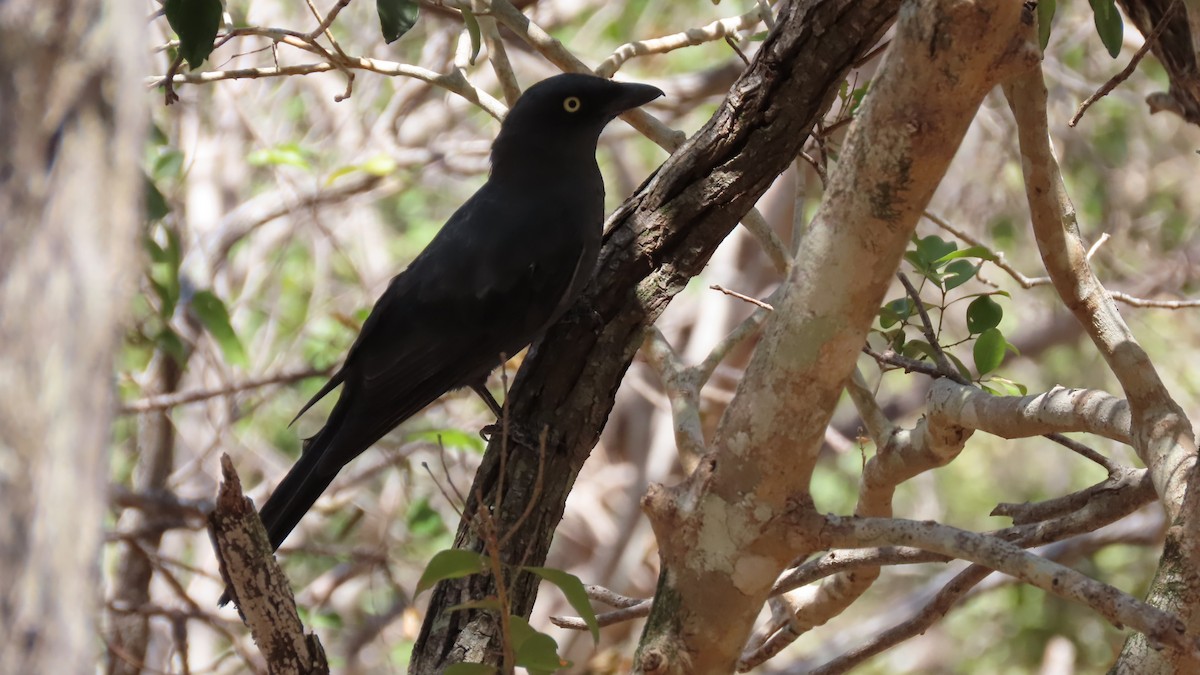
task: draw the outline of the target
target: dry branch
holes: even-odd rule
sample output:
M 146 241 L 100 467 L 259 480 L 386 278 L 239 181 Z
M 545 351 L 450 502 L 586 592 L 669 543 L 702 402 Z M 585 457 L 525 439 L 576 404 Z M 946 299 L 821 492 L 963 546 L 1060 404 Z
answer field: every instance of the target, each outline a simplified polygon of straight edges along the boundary
M 228 455 L 221 455 L 222 479 L 215 506 L 208 519 L 210 532 L 223 579 L 227 583 L 233 601 L 242 615 L 272 674 L 326 674 L 330 672 L 323 648 L 314 633 L 306 634 L 298 614 L 290 582 L 275 559 L 266 533 L 253 502 L 243 495 L 239 478 Z

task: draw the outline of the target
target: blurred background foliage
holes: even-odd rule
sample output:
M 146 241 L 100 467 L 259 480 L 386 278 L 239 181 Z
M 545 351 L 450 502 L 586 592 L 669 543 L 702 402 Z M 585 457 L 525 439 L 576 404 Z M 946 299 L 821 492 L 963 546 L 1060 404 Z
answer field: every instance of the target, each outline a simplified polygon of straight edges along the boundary
M 332 405 L 328 399 L 290 426 L 293 416 L 345 353 L 375 298 L 484 178 L 496 120 L 457 96 L 415 80 L 357 71 L 349 99 L 344 74 L 332 73 L 180 86 L 178 104 L 155 107 L 145 164 L 149 185 L 145 268 L 116 377 L 126 409 L 114 439 L 112 481 L 131 495 L 168 494 L 189 505 L 213 498 L 219 453 L 230 453 L 251 495 L 260 505 Z M 412 597 L 416 581 L 429 556 L 450 544 L 457 523 L 455 491 L 466 490 L 483 446 L 476 431 L 492 420 L 474 397 L 462 392 L 444 397 L 350 465 L 282 548 L 282 560 L 337 673 L 404 672 L 426 597 Z M 1076 128 L 1066 126 L 1079 103 L 1127 63 L 1142 37 L 1128 28 L 1115 61 L 1100 41 L 1088 2 L 1059 2 L 1045 62 L 1051 100 L 1051 128 L 1085 239 L 1099 241 L 1092 262 L 1108 288 L 1141 297 L 1180 299 L 1198 295 L 1200 133 L 1172 115 L 1149 116 L 1143 97 L 1168 86 L 1162 67 L 1147 57 L 1132 78 L 1090 109 Z M 548 564 L 628 596 L 651 596 L 658 568 L 652 534 L 637 505 L 647 483 L 681 478 L 667 402 L 654 372 L 640 356 L 629 371 L 603 438 L 574 488 Z M 132 611 L 117 600 L 137 581 L 128 570 L 130 557 L 149 563 L 147 672 L 243 672 L 253 650 L 234 611 L 214 608 L 221 588 L 207 536 L 196 520 L 132 499 L 114 504 L 105 567 L 112 617 Z M 1030 673 L 1061 661 L 1071 668 L 1044 672 L 1100 672 L 1113 660 L 1125 635 L 1083 608 L 1027 587 L 992 579 L 934 629 L 869 662 L 863 673 Z M 977 433 L 959 460 L 900 486 L 896 515 L 975 529 L 1002 528 L 1010 523 L 987 515 L 997 503 L 1052 498 L 1101 480 L 1104 471 L 1043 439 L 1006 441 Z M 1032 278 L 1041 266 L 1029 228 L 1012 119 L 998 91 L 987 98 L 930 210 Z M 980 273 L 949 292 L 948 299 L 989 292 L 1003 313 L 997 328 L 1015 349 L 992 374 L 1039 392 L 1055 385 L 1120 390 L 1049 285 L 1025 289 L 996 265 L 972 258 Z M 705 0 L 540 0 L 524 11 L 593 67 L 624 42 L 674 33 L 752 10 L 755 3 Z M 753 307 L 708 288 L 713 284 L 765 298 L 781 278 L 751 236 L 737 230 L 658 324 L 686 360 L 697 361 Z M 627 62 L 619 76 L 660 86 L 669 95 L 648 111 L 690 135 L 707 119 L 764 34 L 760 23 L 731 45 L 721 40 Z M 910 615 L 959 565 L 888 568 L 874 588 L 832 625 L 814 630 L 759 671 L 800 673 Z M 346 52 L 447 72 L 470 41 L 457 14 L 429 4 L 412 30 L 390 46 L 381 39 L 373 2 L 349 3 L 331 29 Z M 1057 557 L 1140 597 L 1156 566 L 1162 523 L 1153 507 L 1117 525 L 1112 537 L 1057 551 Z M 1123 308 L 1124 315 L 1158 365 L 1169 389 L 1196 419 L 1200 309 Z M 851 512 L 863 463 L 874 452 L 847 400 L 835 418 L 812 490 L 822 511 Z M 580 673 L 626 671 L 641 624 L 607 627 L 595 651 L 586 636 L 553 629 L 547 616 L 572 613 L 559 593 L 546 588 L 531 623 L 552 633 Z M 665 158 L 662 151 L 619 122 L 605 134 L 599 155 L 613 209 Z M 785 243 L 821 200 L 821 179 L 810 163 L 798 160 L 758 205 Z M 860 365 L 890 415 L 909 424 L 921 414 L 925 377 L 881 370 L 865 356 Z M 203 70 L 309 62 L 311 57 L 261 38 L 243 38 L 213 50 Z M 225 8 L 233 25 L 279 26 L 307 32 L 317 25 L 305 6 L 274 0 L 229 0 Z M 829 115 L 823 144 L 809 146 L 814 163 L 834 167 L 846 117 L 868 89 L 877 60 L 854 72 Z M 733 352 L 704 391 L 704 417 L 711 430 L 738 381 L 749 346 Z M 973 345 L 964 301 L 942 311 L 942 339 L 970 369 Z M 509 33 L 504 43 L 523 87 L 558 71 Z M 167 72 L 172 29 L 161 18 L 152 21 L 154 73 Z M 501 97 L 485 52 L 465 73 L 474 85 Z M 1097 448 L 1125 463 L 1137 463 L 1129 448 L 1090 438 Z M 926 219 L 919 236 L 955 237 Z M 163 534 L 156 546 L 137 539 L 147 528 Z M 922 297 L 940 304 L 941 296 L 926 279 Z

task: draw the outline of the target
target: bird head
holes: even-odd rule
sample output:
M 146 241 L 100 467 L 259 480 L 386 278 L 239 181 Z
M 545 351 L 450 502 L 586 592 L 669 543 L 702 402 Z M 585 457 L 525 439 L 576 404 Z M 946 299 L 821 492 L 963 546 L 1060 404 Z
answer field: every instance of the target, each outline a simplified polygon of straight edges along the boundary
M 517 156 L 531 152 L 580 153 L 594 156 L 597 140 L 604 127 L 618 115 L 664 95 L 658 88 L 643 84 L 618 82 L 590 75 L 568 73 L 550 77 L 529 87 L 514 104 L 503 122 L 492 151 L 493 166 L 506 155 Z

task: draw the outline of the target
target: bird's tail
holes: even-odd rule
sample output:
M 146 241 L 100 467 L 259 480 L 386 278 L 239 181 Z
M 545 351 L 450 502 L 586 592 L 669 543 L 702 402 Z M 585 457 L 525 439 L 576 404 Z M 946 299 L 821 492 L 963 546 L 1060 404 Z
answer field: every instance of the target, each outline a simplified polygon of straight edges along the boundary
M 277 550 L 282 543 L 337 475 L 340 465 L 330 466 L 327 455 L 340 424 L 338 405 L 326 424 L 316 435 L 306 440 L 301 457 L 276 487 L 260 510 L 259 515 L 267 531 L 272 550 Z M 224 606 L 231 598 L 230 591 L 227 587 L 217 604 Z

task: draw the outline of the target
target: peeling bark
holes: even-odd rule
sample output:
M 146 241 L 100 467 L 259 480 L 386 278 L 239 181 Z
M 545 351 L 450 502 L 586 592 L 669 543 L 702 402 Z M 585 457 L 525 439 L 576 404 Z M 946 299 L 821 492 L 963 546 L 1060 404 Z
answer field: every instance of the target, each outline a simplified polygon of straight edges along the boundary
M 768 320 L 762 338 L 717 431 L 711 454 L 682 485 L 650 491 L 643 503 L 660 545 L 661 584 L 634 665 L 643 673 L 726 673 L 734 670 L 746 638 L 779 573 L 791 561 L 820 549 L 822 519 L 814 512 L 807 486 L 830 416 L 923 210 L 941 179 L 985 94 L 1001 81 L 1039 61 L 1030 12 L 1015 2 L 941 2 L 904 5 L 895 37 L 843 149 L 823 202 L 802 244 L 784 296 Z M 675 611 L 667 613 L 657 597 L 678 599 Z

